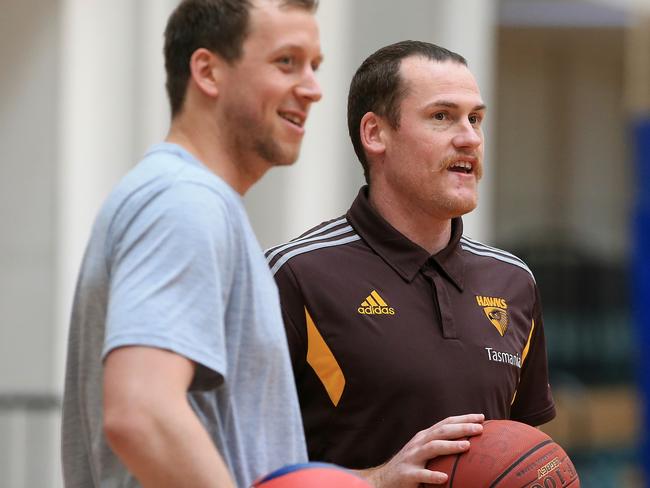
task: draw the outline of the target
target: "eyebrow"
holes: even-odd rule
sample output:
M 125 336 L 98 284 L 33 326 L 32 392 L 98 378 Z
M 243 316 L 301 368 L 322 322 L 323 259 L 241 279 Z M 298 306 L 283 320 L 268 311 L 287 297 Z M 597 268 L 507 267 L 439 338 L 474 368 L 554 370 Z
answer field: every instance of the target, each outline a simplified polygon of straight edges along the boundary
M 443 100 L 439 100 L 431 103 L 427 105 L 427 108 L 439 107 L 443 107 L 456 109 L 460 108 L 458 104 L 450 101 Z M 473 107 L 471 111 L 482 111 L 487 109 L 487 106 L 484 104 L 480 104 Z

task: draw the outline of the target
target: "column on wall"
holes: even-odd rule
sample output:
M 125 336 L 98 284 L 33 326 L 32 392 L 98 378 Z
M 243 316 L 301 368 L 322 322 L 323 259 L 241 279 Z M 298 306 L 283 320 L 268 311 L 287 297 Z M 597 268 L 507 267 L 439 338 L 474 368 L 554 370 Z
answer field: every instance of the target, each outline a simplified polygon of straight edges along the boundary
M 323 91 L 323 99 L 312 106 L 306 126 L 306 132 L 299 159 L 293 166 L 273 169 L 246 194 L 246 203 L 253 227 L 263 248 L 294 238 L 308 228 L 330 218 L 340 215 L 346 210 L 362 180 L 347 133 L 346 117 L 347 91 L 351 76 L 351 32 L 350 17 L 355 3 L 348 0 L 329 0 L 320 2 L 316 17 L 319 23 L 324 61 L 318 71 L 317 76 Z
M 55 299 L 55 324 L 58 339 L 52 347 L 56 350 L 52 374 L 54 390 L 62 393 L 67 335 L 73 292 L 82 257 L 95 215 L 114 184 L 141 156 L 147 146 L 162 139 L 168 126 L 168 109 L 164 91 L 164 73 L 162 51 L 165 21 L 177 0 L 116 0 L 109 2 L 98 0 L 64 0 L 61 7 L 59 85 L 58 143 L 56 192 L 57 196 Z M 58 453 L 58 423 L 54 433 L 54 452 Z M 60 476 L 52 475 L 52 480 L 59 480 Z
M 346 112 L 348 88 L 353 68 L 350 61 L 350 45 L 353 33 L 350 21 L 351 2 L 347 0 L 321 1 L 317 15 L 321 32 L 321 39 L 324 61 L 318 75 L 323 91 L 323 99 L 312 108 L 313 116 L 307 125 L 308 137 L 304 143 L 299 162 L 288 174 L 288 184 L 291 189 L 286 202 L 287 230 L 289 236 L 294 237 L 324 220 L 336 217 L 345 212 L 361 184 L 360 166 L 357 162 L 348 136 Z
M 98 0 L 64 0 L 61 27 L 60 101 L 58 189 L 57 276 L 57 316 L 61 333 L 61 358 L 63 358 L 72 296 L 78 270 L 94 216 L 111 187 L 131 162 L 133 141 L 134 93 L 131 73 L 135 64 L 133 3 L 128 0 L 117 0 L 109 3 Z M 55 373 L 56 377 L 62 377 L 62 359 Z
M 58 191 L 57 287 L 58 319 L 62 339 L 59 369 L 55 373 L 57 378 L 61 376 L 72 294 L 82 256 L 95 214 L 112 187 L 119 179 L 141 156 L 147 146 L 162 139 L 168 125 L 168 110 L 164 92 L 164 75 L 162 49 L 165 20 L 175 4 L 174 0 L 145 0 L 138 2 L 118 0 L 109 3 L 99 0 L 64 0 L 61 28 L 60 100 Z
M 57 82 L 51 77 L 58 67 L 57 32 L 56 22 L 59 12 L 57 2 L 41 2 L 37 0 L 3 0 L 0 11 L 0 311 L 0 485 L 19 488 L 43 485 L 43 480 L 49 480 L 58 463 L 57 452 L 50 447 L 50 432 L 57 420 L 57 402 L 52 390 L 51 378 L 53 330 L 52 323 L 53 293 L 51 284 L 54 272 L 52 242 L 54 233 L 53 212 L 56 140 L 53 133 L 56 126 L 56 104 Z
M 470 69 L 477 79 L 483 97 L 488 108 L 486 122 L 484 126 L 485 144 L 484 176 L 479 187 L 479 207 L 463 218 L 465 233 L 473 238 L 489 243 L 498 236 L 493 235 L 494 209 L 493 197 L 495 166 L 495 153 L 492 148 L 496 146 L 496 102 L 494 98 L 494 79 L 495 51 L 498 17 L 497 1 L 491 0 L 466 0 L 462 2 L 450 0 L 434 3 L 440 6 L 442 16 L 438 17 L 436 24 L 437 31 L 432 32 L 432 42 L 436 42 L 464 56 L 467 60 Z

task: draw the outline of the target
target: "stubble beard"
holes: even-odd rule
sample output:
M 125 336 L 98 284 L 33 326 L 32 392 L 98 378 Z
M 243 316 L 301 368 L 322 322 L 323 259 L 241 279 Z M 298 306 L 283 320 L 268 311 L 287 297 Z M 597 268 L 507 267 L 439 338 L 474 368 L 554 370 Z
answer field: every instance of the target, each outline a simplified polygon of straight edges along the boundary
M 444 199 L 441 203 L 444 209 L 445 207 L 452 218 L 459 217 L 466 214 L 471 212 L 477 207 L 478 201 L 478 196 L 471 200 L 465 198 L 449 197 Z
M 436 205 L 446 210 L 448 214 L 453 218 L 462 216 L 474 210 L 478 205 L 478 201 L 479 197 L 478 192 L 478 183 L 479 177 L 476 177 L 475 187 L 470 196 L 468 188 L 463 189 L 460 194 L 442 192 L 431 196 L 437 201 Z
M 229 124 L 229 130 L 237 153 L 242 157 L 246 154 L 250 154 L 251 152 L 272 166 L 285 166 L 293 164 L 296 160 L 298 156 L 300 146 L 298 143 L 295 147 L 285 148 L 277 141 L 270 124 L 266 124 L 257 117 L 248 113 L 240 111 L 232 110 Z
M 452 218 L 464 215 L 476 209 L 478 205 L 478 184 L 483 175 L 483 168 L 482 159 L 479 155 L 471 154 L 478 159 L 474 166 L 474 174 L 476 181 L 476 187 L 474 191 L 474 198 L 450 195 L 432 195 L 432 199 L 437 202 L 436 205 L 446 210 Z M 448 170 L 450 164 L 460 155 L 458 155 L 444 159 L 440 164 L 437 170 L 441 173 Z
M 255 153 L 270 164 L 274 166 L 286 166 L 291 165 L 296 161 L 298 154 L 298 148 L 294 151 L 290 151 L 283 149 L 279 143 L 275 140 L 271 134 L 265 134 L 254 138 L 253 145 Z

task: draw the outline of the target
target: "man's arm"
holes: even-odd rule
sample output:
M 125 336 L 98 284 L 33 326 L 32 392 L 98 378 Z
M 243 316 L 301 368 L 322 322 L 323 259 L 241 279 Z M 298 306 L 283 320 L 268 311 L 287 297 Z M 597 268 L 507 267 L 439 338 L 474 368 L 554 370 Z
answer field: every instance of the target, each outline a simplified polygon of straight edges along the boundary
M 444 484 L 447 480 L 447 474 L 426 469 L 427 462 L 435 457 L 463 452 L 470 448 L 470 442 L 466 440 L 458 440 L 482 433 L 483 428 L 482 423 L 484 419 L 484 414 L 469 414 L 447 418 L 429 428 L 419 432 L 394 456 L 383 465 L 373 468 L 357 471 L 363 477 L 376 488 L 418 488 L 421 483 L 428 484 Z
M 539 426 L 553 419 L 556 414 L 554 402 L 549 382 L 547 350 L 542 315 L 541 300 L 537 286 L 532 284 L 534 288 L 535 298 L 528 341 L 525 347 L 527 354 L 522 354 L 522 366 L 519 380 L 510 412 L 510 419 L 525 423 L 534 426 Z
M 192 380 L 196 366 L 193 362 L 182 356 L 169 351 L 147 347 L 121 347 L 110 352 L 105 360 L 104 377 L 104 430 L 109 444 L 120 459 L 144 487 L 170 488 L 180 486 L 234 488 L 235 484 L 220 454 L 189 404 L 186 394 Z

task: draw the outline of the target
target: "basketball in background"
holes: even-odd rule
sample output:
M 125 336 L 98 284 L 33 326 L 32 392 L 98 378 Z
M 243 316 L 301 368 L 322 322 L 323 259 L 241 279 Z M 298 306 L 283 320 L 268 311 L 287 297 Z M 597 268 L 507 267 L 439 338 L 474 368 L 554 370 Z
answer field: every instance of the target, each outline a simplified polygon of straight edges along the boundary
M 300 464 L 290 465 L 279 469 L 255 481 L 251 488 L 373 488 L 367 482 L 349 471 L 332 464 L 324 463 L 311 462 Z
M 564 450 L 547 435 L 538 429 L 522 423 L 506 420 L 489 420 L 484 422 L 483 434 L 469 438 L 471 444 L 470 449 L 460 454 L 438 457 L 428 462 L 427 468 L 446 473 L 449 477 L 445 485 L 426 485 L 430 487 L 470 488 L 580 488 L 580 483 L 578 475 L 572 462 Z

